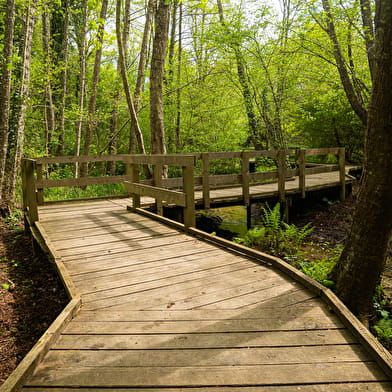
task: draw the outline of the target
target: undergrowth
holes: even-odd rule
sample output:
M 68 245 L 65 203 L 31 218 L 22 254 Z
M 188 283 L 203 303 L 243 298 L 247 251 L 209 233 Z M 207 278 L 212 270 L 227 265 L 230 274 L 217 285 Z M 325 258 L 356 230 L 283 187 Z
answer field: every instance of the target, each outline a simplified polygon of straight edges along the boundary
M 257 226 L 251 229 L 243 236 L 234 238 L 235 242 L 269 253 L 282 258 L 289 263 L 328 288 L 335 289 L 335 283 L 330 277 L 331 273 L 335 266 L 343 249 L 342 244 L 332 245 L 328 242 L 317 242 L 307 241 L 307 238 L 313 229 L 310 223 L 301 228 L 285 223 L 281 214 L 280 206 L 278 202 L 273 209 L 267 205 L 262 209 L 261 220 Z M 374 315 L 372 321 L 373 326 L 371 328 L 376 337 L 387 349 L 392 350 L 392 305 L 390 299 L 386 295 L 382 287 L 383 286 L 379 286 L 373 300 Z

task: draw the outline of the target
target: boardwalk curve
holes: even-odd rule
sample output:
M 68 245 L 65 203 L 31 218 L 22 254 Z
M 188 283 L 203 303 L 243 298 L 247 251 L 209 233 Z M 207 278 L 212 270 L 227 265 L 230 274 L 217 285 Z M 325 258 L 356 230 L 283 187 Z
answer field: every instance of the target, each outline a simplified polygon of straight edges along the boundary
M 282 262 L 267 256 L 258 258 L 240 247 L 235 251 L 223 240 L 209 238 L 202 240 L 147 217 L 126 211 L 129 199 L 44 206 L 39 209 L 40 221 L 37 225 L 41 235 L 60 266 L 71 295 L 81 300 L 80 310 L 63 322 L 58 334 L 50 343 L 46 354 L 34 369 L 32 376 L 23 381 L 22 392 L 104 391 L 191 392 L 221 391 L 225 392 L 352 391 L 392 391 L 390 356 L 354 322 L 350 324 L 350 316 L 340 303 L 333 308 L 320 287 L 287 266 L 286 274 L 277 268 Z M 192 233 L 203 235 L 193 228 Z

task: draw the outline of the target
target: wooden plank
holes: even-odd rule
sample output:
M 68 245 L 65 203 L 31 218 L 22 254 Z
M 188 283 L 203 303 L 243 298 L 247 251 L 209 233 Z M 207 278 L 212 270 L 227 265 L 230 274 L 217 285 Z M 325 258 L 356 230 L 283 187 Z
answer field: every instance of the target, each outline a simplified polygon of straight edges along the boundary
M 160 285 L 157 281 L 164 279 L 166 284 L 170 282 L 170 278 L 174 278 L 178 283 L 178 279 L 185 275 L 201 271 L 208 270 L 232 263 L 239 263 L 236 257 L 232 255 L 217 257 L 215 254 L 214 256 L 207 258 L 205 263 L 201 263 L 197 260 L 195 261 L 183 259 L 183 263 L 181 263 L 181 259 L 177 260 L 177 265 L 175 269 L 170 265 L 161 267 L 161 265 L 151 269 L 147 275 L 145 270 L 133 271 L 126 273 L 122 273 L 109 276 L 92 279 L 92 281 L 84 280 L 79 284 L 81 294 L 85 294 L 122 286 L 141 285 L 144 283 L 155 281 Z M 248 263 L 240 263 L 244 268 L 247 267 L 252 268 L 251 263 L 247 262 Z
M 63 257 L 68 256 L 80 257 L 82 255 L 87 256 L 85 257 L 96 255 L 116 253 L 126 249 L 129 251 L 141 249 L 148 247 L 155 247 L 180 241 L 187 238 L 182 234 L 173 233 L 169 235 L 162 235 L 149 238 L 144 236 L 135 239 L 122 241 L 120 240 L 85 248 L 84 246 L 70 249 L 65 249 L 58 253 Z
M 52 188 L 57 187 L 80 186 L 85 186 L 105 184 L 115 184 L 122 183 L 126 181 L 131 181 L 133 177 L 125 175 L 119 175 L 117 176 L 93 177 L 84 177 L 69 179 L 49 179 L 37 180 L 36 183 L 37 188 Z
M 227 287 L 227 283 L 223 282 L 208 289 L 203 290 L 202 295 L 194 295 L 194 293 L 190 293 L 186 298 L 178 298 L 172 306 L 173 309 L 195 309 L 199 307 L 207 306 L 218 303 L 220 308 L 224 308 L 228 302 L 230 307 L 233 300 L 242 304 L 248 304 L 247 300 L 247 296 L 251 294 L 259 296 L 259 294 L 262 299 L 266 293 L 270 294 L 272 290 L 281 292 L 281 291 L 285 292 L 293 288 L 292 284 L 286 280 L 275 275 L 266 275 L 268 276 L 259 281 L 252 281 L 249 283 L 244 279 L 238 284 Z M 160 305 L 156 305 L 150 309 L 164 309 L 167 304 L 163 303 Z M 222 288 L 219 290 L 215 289 L 217 288 Z
M 144 367 L 130 368 L 114 367 L 110 368 L 84 367 L 75 367 L 67 369 L 43 368 L 39 369 L 33 378 L 28 382 L 26 386 L 51 386 L 49 385 L 76 387 L 94 385 L 98 387 L 103 385 L 107 388 L 125 386 L 145 387 L 152 386 L 185 386 L 268 385 L 297 384 L 308 383 L 377 381 L 381 380 L 388 381 L 387 377 L 379 371 L 378 367 L 372 363 L 356 363 L 342 363 L 338 366 L 334 363 L 283 365 L 231 366 L 223 367 L 216 366 L 206 367 L 202 366 L 196 367 Z
M 112 288 L 110 291 L 97 293 L 88 294 L 84 296 L 85 308 L 87 310 L 107 309 L 106 308 L 121 310 L 137 309 L 138 310 L 153 306 L 154 304 L 162 302 L 162 296 L 165 296 L 168 300 L 166 308 L 172 307 L 172 302 L 169 296 L 177 296 L 177 293 L 183 290 L 188 290 L 192 287 L 198 287 L 202 289 L 204 285 L 207 285 L 217 281 L 218 276 L 221 278 L 224 274 L 237 272 L 247 268 L 240 263 L 231 263 L 226 265 L 174 277 L 157 281 L 146 282 L 138 286 L 127 286 L 116 288 Z M 141 293 L 138 298 L 134 297 L 136 293 Z
M 325 155 L 337 155 L 339 152 L 339 148 L 315 148 L 313 149 L 307 149 L 305 150 L 305 154 L 306 156 Z
M 64 163 L 87 162 L 94 162 L 117 161 L 122 161 L 128 155 L 124 154 L 119 154 L 117 155 L 91 155 L 69 156 L 45 157 L 41 157 L 35 158 L 38 163 L 45 164 Z
M 178 231 L 162 225 L 155 225 L 155 227 L 144 227 L 142 225 L 136 230 L 126 230 L 115 232 L 98 234 L 90 236 L 91 235 L 80 236 L 79 238 L 59 239 L 52 242 L 56 244 L 56 250 L 61 251 L 67 249 L 70 247 L 76 248 L 81 247 L 93 247 L 99 244 L 113 243 L 115 241 L 120 241 L 135 240 L 146 237 L 152 238 L 156 236 L 178 234 Z
M 346 330 L 336 329 L 328 329 L 324 330 L 286 331 L 245 332 L 219 333 L 166 334 L 156 334 L 122 335 L 82 335 L 72 334 L 73 335 L 62 334 L 53 347 L 56 350 L 81 349 L 112 350 L 116 349 L 129 350 L 137 350 L 157 348 L 168 349 L 222 348 L 235 347 L 243 347 L 247 348 L 258 347 L 298 347 L 323 345 L 352 344 L 356 342 L 352 335 Z
M 168 165 L 177 166 L 195 166 L 196 158 L 192 154 L 187 155 L 171 154 L 157 154 L 149 155 L 136 154 L 132 155 L 129 155 L 124 159 L 125 163 L 142 165 L 145 164 Z
M 202 333 L 231 332 L 282 331 L 318 329 L 337 329 L 343 326 L 336 317 L 332 316 L 328 318 L 322 317 L 299 317 L 295 318 L 283 315 L 277 318 L 262 319 L 226 320 L 199 320 L 183 321 L 179 320 L 173 321 L 160 321 L 114 322 L 110 321 L 92 322 L 85 321 L 81 322 L 75 320 L 68 326 L 64 332 L 66 334 L 89 334 L 93 335 L 98 334 L 152 334 L 161 333 L 165 334 L 172 333 Z
M 321 306 L 306 306 L 298 305 L 298 306 L 283 310 L 275 308 L 269 308 L 246 310 L 207 310 L 203 309 L 191 310 L 164 310 L 160 311 L 152 310 L 144 310 L 136 311 L 132 310 L 122 311 L 113 310 L 97 311 L 84 311 L 77 316 L 77 321 L 104 321 L 109 319 L 112 321 L 151 321 L 180 320 L 184 321 L 199 320 L 220 320 L 231 319 L 235 320 L 250 319 L 260 319 L 274 317 L 279 317 L 283 312 L 286 316 L 299 317 L 303 317 L 328 316 L 332 314 Z
M 174 191 L 159 187 L 129 182 L 125 180 L 125 189 L 130 193 L 136 194 L 142 196 L 147 196 L 151 197 L 181 206 L 186 206 L 186 201 L 185 194 L 181 192 Z
M 307 392 L 392 392 L 392 383 L 384 382 L 358 382 L 353 384 L 331 383 L 306 385 L 302 384 L 287 386 L 283 385 L 277 386 L 265 386 L 261 385 L 254 387 L 241 386 L 239 387 L 230 387 L 220 386 L 218 387 L 192 388 L 190 392 L 292 392 L 296 391 Z M 119 389 L 115 388 L 111 388 L 111 392 L 186 392 L 186 389 L 180 388 L 159 388 L 159 390 L 152 388 L 134 388 L 123 388 Z M 79 390 L 85 392 L 107 392 L 107 388 L 95 388 L 71 389 L 66 387 L 64 388 L 51 388 L 50 392 L 73 392 Z M 33 388 L 24 387 L 21 392 L 48 392 L 46 388 L 35 387 Z
M 114 273 L 118 273 L 145 270 L 156 267 L 162 267 L 168 265 L 174 266 L 179 263 L 189 260 L 193 260 L 207 257 L 213 254 L 219 254 L 218 251 L 210 250 L 202 251 L 195 253 L 190 253 L 184 249 L 185 250 L 176 256 L 169 251 L 162 255 L 150 252 L 150 258 L 138 258 L 135 260 L 128 260 L 124 261 L 124 255 L 114 261 L 112 257 L 105 259 L 99 263 L 91 261 L 81 269 L 77 261 L 72 265 L 71 263 L 67 263 L 67 269 L 69 270 L 74 282 L 82 281 L 86 279 L 93 279 Z M 177 260 L 179 257 L 180 261 Z
M 231 348 L 219 349 L 215 348 L 170 350 L 159 348 L 144 350 L 51 350 L 47 355 L 41 369 L 48 367 L 72 367 L 76 364 L 81 367 L 103 367 L 107 368 L 118 367 L 119 363 L 123 367 L 170 367 L 217 366 L 279 365 L 303 363 L 312 364 L 329 362 L 338 365 L 345 362 L 367 362 L 367 356 L 359 345 L 329 345 L 327 346 L 287 347 L 271 347 L 263 348 L 255 347 L 251 350 L 247 348 Z

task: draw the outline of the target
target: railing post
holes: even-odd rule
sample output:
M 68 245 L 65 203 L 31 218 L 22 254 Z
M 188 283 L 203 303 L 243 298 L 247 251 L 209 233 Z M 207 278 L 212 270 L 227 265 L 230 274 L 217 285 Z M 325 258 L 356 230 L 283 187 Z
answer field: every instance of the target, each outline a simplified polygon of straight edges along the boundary
M 279 201 L 281 202 L 285 202 L 285 185 L 286 177 L 285 179 L 286 167 L 286 151 L 284 150 L 278 150 L 277 156 L 278 166 L 278 187 Z
M 23 164 L 24 173 L 23 177 L 24 181 L 24 188 L 23 193 L 24 199 L 23 204 L 24 208 L 28 210 L 28 215 L 30 224 L 34 224 L 35 222 L 39 220 L 38 214 L 37 197 L 36 193 L 34 173 L 35 169 L 35 161 L 31 159 L 23 159 L 24 165 Z
M 162 187 L 162 181 L 163 165 L 157 163 L 153 165 L 153 176 L 154 186 L 157 187 Z M 156 199 L 156 205 L 157 213 L 159 216 L 163 216 L 163 211 L 162 200 L 157 198 Z
M 341 186 L 340 195 L 340 201 L 344 201 L 346 197 L 346 186 L 345 175 L 346 177 L 345 168 L 345 148 L 339 148 L 339 155 L 338 153 L 339 159 L 339 178 Z
M 39 181 L 43 179 L 43 164 L 36 164 L 37 178 L 38 182 Z M 38 205 L 43 205 L 44 201 L 43 193 L 43 189 L 42 188 L 38 188 L 37 191 L 37 201 Z
M 301 193 L 301 197 L 304 198 L 306 197 L 305 178 L 306 173 L 305 160 L 306 150 L 302 149 L 298 149 L 298 155 L 299 175 L 299 189 Z
M 186 166 L 182 168 L 183 184 L 183 192 L 185 193 L 186 201 L 186 206 L 184 209 L 184 224 L 186 228 L 192 227 L 196 227 L 195 212 L 194 185 L 194 166 Z
M 137 183 L 139 183 L 140 174 L 139 173 L 139 165 L 133 163 L 129 163 L 132 161 L 127 161 L 126 166 L 126 174 L 131 176 L 132 178 L 132 182 Z M 132 206 L 134 208 L 140 208 L 141 205 L 140 200 L 140 195 L 136 194 L 132 194 L 131 196 L 133 201 Z
M 242 168 L 242 187 L 243 201 L 245 206 L 248 207 L 250 204 L 250 192 L 249 187 L 250 183 L 249 162 L 249 155 L 250 155 L 248 151 L 243 151 L 241 154 L 242 162 L 241 160 Z
M 210 168 L 209 153 L 203 153 L 201 154 L 202 164 L 202 187 L 203 199 L 204 209 L 210 209 L 210 184 L 209 180 L 210 172 Z

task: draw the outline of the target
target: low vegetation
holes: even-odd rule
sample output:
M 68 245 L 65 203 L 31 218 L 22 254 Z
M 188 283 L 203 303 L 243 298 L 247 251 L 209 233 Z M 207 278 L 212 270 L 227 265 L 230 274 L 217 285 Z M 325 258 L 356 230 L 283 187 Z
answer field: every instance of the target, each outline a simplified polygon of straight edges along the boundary
M 288 224 L 284 221 L 279 203 L 272 208 L 268 204 L 262 208 L 261 218 L 259 223 L 241 236 L 233 239 L 236 242 L 262 251 L 280 257 L 323 285 L 334 290 L 336 284 L 330 276 L 339 258 L 343 248 L 342 243 L 332 243 L 328 241 L 319 241 L 309 238 L 315 227 L 309 222 L 301 227 L 294 224 Z M 392 313 L 391 302 L 383 287 L 379 285 L 373 300 L 373 315 L 371 319 L 372 325 L 371 330 L 383 345 L 390 350 L 392 349 Z M 327 205 L 334 204 L 326 200 Z

